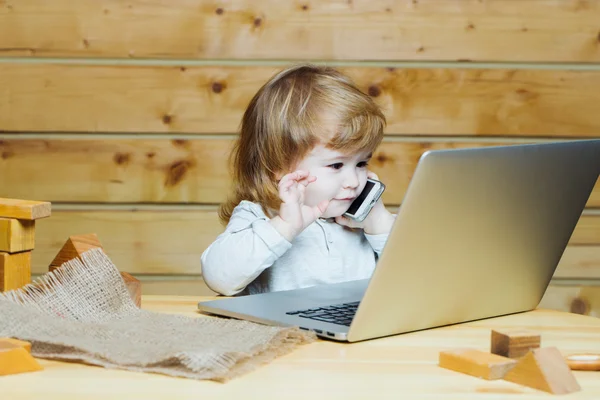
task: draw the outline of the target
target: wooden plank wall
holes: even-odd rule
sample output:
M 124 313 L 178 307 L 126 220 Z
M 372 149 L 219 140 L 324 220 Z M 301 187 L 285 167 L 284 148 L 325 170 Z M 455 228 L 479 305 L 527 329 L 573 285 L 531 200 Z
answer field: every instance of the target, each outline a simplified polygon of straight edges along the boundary
M 321 1 L 239 0 L 0 0 L 0 196 L 52 201 L 53 217 L 39 221 L 33 270 L 41 275 L 68 235 L 95 232 L 118 267 L 143 279 L 145 293 L 202 294 L 208 291 L 201 281 L 200 254 L 221 230 L 215 208 L 225 197 L 230 180 L 225 160 L 238 128 L 242 112 L 252 95 L 271 74 L 296 60 L 338 66 L 383 106 L 389 121 L 384 142 L 374 157 L 373 168 L 385 181 L 400 182 L 390 186 L 383 199 L 392 208 L 400 203 L 419 156 L 427 149 L 452 148 L 600 137 L 600 0 L 325 0 Z M 597 316 L 600 302 L 600 185 L 594 190 L 542 305 Z

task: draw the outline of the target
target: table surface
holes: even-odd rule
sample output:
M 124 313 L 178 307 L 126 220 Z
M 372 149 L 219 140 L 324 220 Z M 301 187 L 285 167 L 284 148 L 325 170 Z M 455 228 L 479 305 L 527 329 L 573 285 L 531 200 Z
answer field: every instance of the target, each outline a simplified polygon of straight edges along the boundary
M 9 400 L 26 399 L 62 400 L 77 399 L 197 399 L 207 396 L 211 399 L 281 398 L 353 399 L 376 398 L 394 398 L 493 399 L 516 398 L 547 399 L 550 394 L 500 380 L 488 381 L 437 367 L 439 351 L 460 347 L 466 347 L 489 351 L 491 329 L 529 329 L 540 333 L 543 347 L 555 346 L 565 355 L 586 352 L 600 353 L 600 319 L 550 310 L 536 310 L 531 312 L 517 314 L 350 344 L 321 340 L 304 346 L 254 371 L 225 383 L 202 381 L 151 374 L 107 369 L 75 363 L 39 360 L 45 371 L 0 377 L 0 398 Z M 197 301 L 209 299 L 205 297 L 144 296 L 142 302 L 143 309 L 161 312 L 193 316 L 203 316 L 196 311 Z M 574 371 L 582 390 L 566 396 L 575 399 L 600 399 L 600 372 Z

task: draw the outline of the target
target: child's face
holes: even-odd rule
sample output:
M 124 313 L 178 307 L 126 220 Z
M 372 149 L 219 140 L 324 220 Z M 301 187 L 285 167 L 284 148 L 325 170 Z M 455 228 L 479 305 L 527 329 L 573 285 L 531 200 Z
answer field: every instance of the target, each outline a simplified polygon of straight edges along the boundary
M 318 179 L 306 187 L 304 203 L 309 206 L 314 206 L 325 200 L 331 200 L 322 218 L 328 218 L 342 215 L 349 207 L 352 202 L 361 192 L 366 185 L 367 175 L 367 164 L 371 157 L 369 152 L 361 152 L 348 154 L 329 149 L 321 145 L 317 145 L 306 157 L 299 162 L 295 169 L 307 171 Z

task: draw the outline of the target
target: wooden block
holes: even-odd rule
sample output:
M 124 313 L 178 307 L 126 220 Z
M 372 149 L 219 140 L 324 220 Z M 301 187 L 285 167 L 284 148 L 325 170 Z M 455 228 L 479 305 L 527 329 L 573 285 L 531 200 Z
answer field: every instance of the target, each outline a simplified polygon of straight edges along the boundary
M 49 266 L 49 270 L 51 271 L 59 267 L 64 263 L 78 257 L 85 252 L 94 248 L 103 248 L 96 234 L 92 233 L 92 234 L 77 235 L 71 236 L 69 238 Z
M 103 248 L 96 234 L 86 234 L 84 235 L 80 235 L 70 236 L 49 267 L 49 270 L 52 271 L 59 267 L 64 263 L 78 257 L 85 252 L 94 248 Z M 126 272 L 121 272 L 122 277 L 134 303 L 139 307 L 141 306 L 141 282 Z
M 121 275 L 129 292 L 132 299 L 137 306 L 137 307 L 141 307 L 141 282 L 137 279 L 131 275 L 125 272 L 121 272 Z
M 51 215 L 51 202 L 45 202 L 25 200 L 2 198 L 0 198 L 0 217 L 28 220 L 33 220 L 48 217 Z
M 455 350 L 439 352 L 439 366 L 448 369 L 481 378 L 491 380 L 498 379 L 502 379 L 508 371 L 516 365 L 517 361 L 504 357 L 472 349 L 459 349 Z
M 505 357 L 516 359 L 526 355 L 529 351 L 540 347 L 541 341 L 540 335 L 534 332 L 523 330 L 504 331 L 492 330 L 491 333 L 491 353 Z
M 11 348 L 15 346 L 24 348 L 27 352 L 31 353 L 31 343 L 24 341 L 12 338 L 0 338 L 0 351 L 7 348 Z
M 9 218 L 0 218 L 0 252 L 14 253 L 24 251 L 33 250 L 35 243 L 35 220 L 24 220 Z
M 13 339 L 0 339 L 0 376 L 28 372 L 39 371 L 43 369 L 41 366 L 30 353 L 30 352 L 24 344 L 22 344 L 27 342 L 16 341 Z
M 0 291 L 5 291 L 17 289 L 31 282 L 31 252 L 23 252 L 13 254 L 2 252 L 0 255 Z
M 508 381 L 555 394 L 565 394 L 582 390 L 562 355 L 556 347 L 549 347 L 547 348 L 534 349 L 518 361 L 517 365 L 506 374 L 504 379 Z

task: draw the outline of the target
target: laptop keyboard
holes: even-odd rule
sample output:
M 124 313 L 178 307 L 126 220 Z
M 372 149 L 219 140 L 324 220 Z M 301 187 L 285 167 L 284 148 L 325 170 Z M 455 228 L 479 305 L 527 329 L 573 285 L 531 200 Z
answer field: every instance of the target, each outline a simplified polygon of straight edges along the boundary
M 302 310 L 286 312 L 287 315 L 296 315 L 300 317 L 312 319 L 319 321 L 327 322 L 342 325 L 349 326 L 355 314 L 359 304 L 359 302 L 353 302 L 351 303 L 347 303 L 322 307 L 313 308 Z

